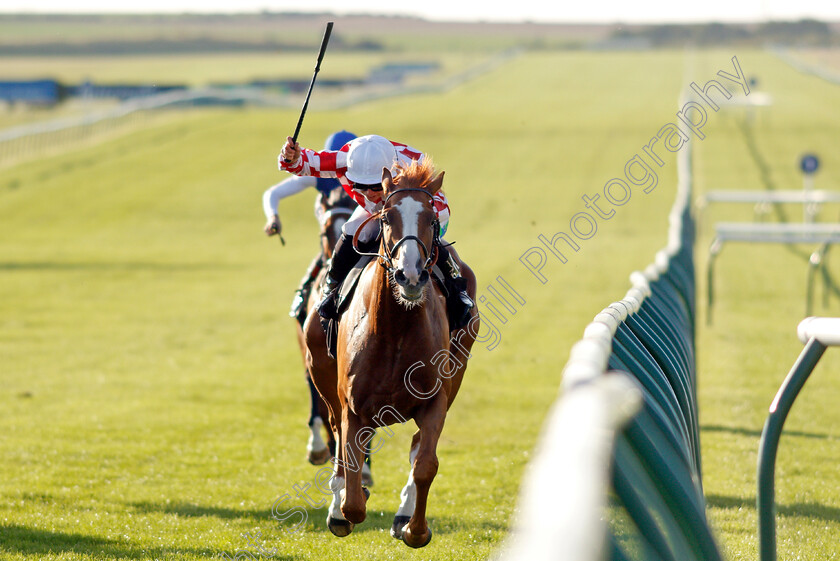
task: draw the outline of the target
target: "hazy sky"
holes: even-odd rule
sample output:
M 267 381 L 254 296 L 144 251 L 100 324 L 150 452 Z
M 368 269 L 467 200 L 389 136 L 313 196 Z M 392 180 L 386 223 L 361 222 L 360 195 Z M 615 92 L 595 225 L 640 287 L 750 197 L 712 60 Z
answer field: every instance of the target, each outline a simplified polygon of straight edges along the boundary
M 266 0 L 124 0 L 117 2 L 111 0 L 1 0 L 0 12 L 97 12 L 120 13 L 153 12 L 171 13 L 176 12 L 251 12 L 263 10 L 278 11 L 329 11 L 340 15 L 346 13 L 375 13 L 412 15 L 437 20 L 533 21 L 560 22 L 617 22 L 734 21 L 761 21 L 769 19 L 796 19 L 807 17 L 828 20 L 840 20 L 840 3 L 835 0 L 717 0 L 674 1 L 578 0 L 555 2 L 543 0 L 520 0 L 513 2 L 484 2 L 478 10 L 470 8 L 467 2 L 455 2 L 451 0 L 419 0 L 415 2 L 399 2 L 379 0 L 316 0 L 310 1 Z

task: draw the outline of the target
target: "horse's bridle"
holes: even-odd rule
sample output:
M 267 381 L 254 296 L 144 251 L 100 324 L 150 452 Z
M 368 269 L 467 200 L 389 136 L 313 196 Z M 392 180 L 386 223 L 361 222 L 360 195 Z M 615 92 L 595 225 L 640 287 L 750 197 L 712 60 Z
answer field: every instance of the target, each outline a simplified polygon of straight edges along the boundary
M 393 264 L 394 255 L 401 245 L 410 240 L 416 241 L 423 251 L 425 259 L 423 270 L 429 270 L 436 263 L 438 253 L 434 244 L 439 239 L 440 226 L 437 217 L 433 224 L 434 229 L 432 246 L 431 251 L 418 236 L 410 235 L 404 236 L 389 248 L 384 238 L 382 244 L 385 250 L 385 255 L 360 251 L 358 245 L 358 239 L 361 232 L 370 220 L 377 219 L 384 224 L 385 213 L 389 199 L 397 193 L 415 191 L 427 195 L 434 206 L 434 196 L 425 189 L 411 187 L 397 189 L 388 194 L 383 202 L 383 206 L 379 212 L 372 214 L 357 228 L 352 241 L 353 248 L 361 255 L 366 255 L 379 258 L 379 263 L 391 273 L 397 271 Z

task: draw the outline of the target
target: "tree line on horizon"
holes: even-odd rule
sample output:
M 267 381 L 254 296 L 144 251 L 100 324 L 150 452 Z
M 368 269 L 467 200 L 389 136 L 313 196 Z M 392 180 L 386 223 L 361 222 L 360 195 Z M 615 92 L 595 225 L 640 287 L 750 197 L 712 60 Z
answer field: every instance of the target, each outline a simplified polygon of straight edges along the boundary
M 293 42 L 277 36 L 248 36 L 249 23 L 266 20 L 313 19 L 329 17 L 329 13 L 315 14 L 262 12 L 251 14 L 148 14 L 139 15 L 95 14 L 0 14 L 0 25 L 35 23 L 66 24 L 95 23 L 110 26 L 117 24 L 147 26 L 156 31 L 128 34 L 123 38 L 94 37 L 84 40 L 57 40 L 51 32 L 42 39 L 4 40 L 0 35 L 0 56 L 73 56 L 185 54 L 235 52 L 283 52 L 312 51 L 314 43 L 308 42 Z M 547 36 L 522 35 L 521 46 L 542 49 L 580 49 L 627 45 L 642 48 L 695 46 L 748 45 L 759 46 L 770 44 L 790 46 L 828 47 L 840 45 L 837 34 L 829 23 L 813 19 L 803 19 L 796 21 L 773 21 L 749 24 L 720 23 L 666 24 L 645 25 L 635 24 L 618 24 L 606 37 L 572 38 L 559 42 L 549 41 Z M 370 35 L 356 31 L 350 38 L 334 33 L 330 44 L 345 51 L 372 52 L 388 50 L 387 43 Z M 181 24 L 201 24 L 212 24 L 199 30 L 193 29 L 182 37 L 177 34 Z M 563 31 L 558 29 L 557 39 L 563 39 Z M 230 29 L 246 32 L 230 34 Z M 480 27 L 479 22 L 465 24 Z
M 758 24 L 725 24 L 716 22 L 697 24 L 664 24 L 645 26 L 626 26 L 613 32 L 611 36 L 612 40 L 644 40 L 654 47 L 667 47 L 693 45 L 702 46 L 712 46 L 736 44 L 772 44 L 792 46 L 828 47 L 840 44 L 838 36 L 828 23 L 813 19 L 804 19 L 796 21 L 771 21 Z

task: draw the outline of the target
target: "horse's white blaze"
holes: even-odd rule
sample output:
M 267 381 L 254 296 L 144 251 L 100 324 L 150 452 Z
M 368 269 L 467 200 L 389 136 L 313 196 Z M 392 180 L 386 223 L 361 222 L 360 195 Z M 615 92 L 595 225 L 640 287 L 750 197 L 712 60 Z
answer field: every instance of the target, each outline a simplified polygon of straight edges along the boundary
M 395 264 L 397 268 L 402 269 L 411 284 L 417 284 L 425 258 L 422 254 L 419 243 L 415 240 L 409 240 L 401 246 Z M 403 237 L 412 236 L 418 236 L 419 226 L 419 217 L 425 206 L 419 201 L 405 197 L 394 208 L 398 210 L 400 214 L 403 228 Z
M 413 477 L 413 465 L 419 449 L 419 442 L 410 452 L 410 464 L 412 468 L 410 471 L 407 483 L 402 490 L 400 494 L 401 502 L 395 516 L 412 516 L 415 508 L 417 493 L 416 486 Z

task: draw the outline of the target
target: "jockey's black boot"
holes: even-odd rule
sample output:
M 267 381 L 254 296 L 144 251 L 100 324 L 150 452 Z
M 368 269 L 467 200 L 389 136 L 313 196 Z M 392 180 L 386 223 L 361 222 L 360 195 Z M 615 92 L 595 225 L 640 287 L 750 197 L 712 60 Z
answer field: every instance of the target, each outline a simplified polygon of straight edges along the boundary
M 326 320 L 333 319 L 338 319 L 337 302 L 337 296 L 338 288 L 349 273 L 358 260 L 359 255 L 353 247 L 352 240 L 343 232 L 334 248 L 323 290 L 322 299 L 317 308 L 320 317 Z
M 467 282 L 460 274 L 460 269 L 445 246 L 438 245 L 440 268 L 445 276 L 444 281 L 447 292 L 447 309 L 451 331 L 464 328 L 471 319 L 471 311 L 476 305 L 467 292 Z
M 306 318 L 306 302 L 308 299 L 313 282 L 323 267 L 324 259 L 323 254 L 319 254 L 310 264 L 305 274 L 301 280 L 300 284 L 294 295 L 292 304 L 289 312 L 289 316 L 296 319 L 302 326 Z

